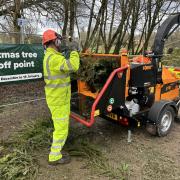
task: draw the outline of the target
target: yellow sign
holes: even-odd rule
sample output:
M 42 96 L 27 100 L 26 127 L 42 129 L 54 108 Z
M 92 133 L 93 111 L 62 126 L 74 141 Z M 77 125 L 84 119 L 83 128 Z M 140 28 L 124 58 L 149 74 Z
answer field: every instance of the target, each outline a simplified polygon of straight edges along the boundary
M 95 118 L 95 116 L 99 116 L 100 114 L 100 110 L 99 109 L 95 111 L 94 116 Z
M 118 120 L 118 118 L 117 114 L 111 113 L 110 113 L 107 115 L 106 116 L 114 120 Z
M 150 93 L 154 93 L 155 89 L 154 87 L 150 87 L 150 89 L 149 87 Z

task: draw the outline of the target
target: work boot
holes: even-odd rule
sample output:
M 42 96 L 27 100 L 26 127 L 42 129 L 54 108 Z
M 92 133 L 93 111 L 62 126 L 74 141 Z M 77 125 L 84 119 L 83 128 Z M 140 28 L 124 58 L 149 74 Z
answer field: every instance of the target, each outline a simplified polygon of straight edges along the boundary
M 64 156 L 60 159 L 56 161 L 49 161 L 49 165 L 56 165 L 60 164 L 64 165 L 62 164 L 67 164 L 71 162 L 71 160 L 70 156 L 66 154 L 67 155 L 62 155 Z
M 61 151 L 61 153 L 63 157 L 68 156 L 69 156 L 69 153 L 66 151 Z

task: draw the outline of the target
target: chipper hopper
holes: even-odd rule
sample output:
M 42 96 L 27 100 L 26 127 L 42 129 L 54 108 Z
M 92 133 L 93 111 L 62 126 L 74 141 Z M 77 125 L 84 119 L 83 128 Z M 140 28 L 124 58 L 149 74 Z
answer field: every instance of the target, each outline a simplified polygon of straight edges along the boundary
M 107 54 L 81 54 L 82 60 L 82 68 L 83 66 L 84 59 L 88 59 L 88 61 L 99 61 L 104 58 L 107 62 L 113 60 L 117 64 L 114 66 L 105 66 L 111 71 L 106 71 L 103 73 L 99 73 L 99 76 L 93 77 L 97 80 L 92 79 L 88 80 L 82 77 L 80 72 L 77 82 L 77 92 L 72 93 L 71 111 L 72 109 L 71 117 L 90 128 L 95 123 L 95 119 L 100 116 L 106 119 L 110 119 L 124 125 L 128 126 L 145 124 L 148 131 L 152 134 L 156 134 L 160 136 L 164 136 L 168 134 L 172 126 L 175 119 L 179 121 L 180 115 L 179 81 L 180 79 L 178 68 L 171 69 L 162 65 L 161 59 L 163 54 L 164 42 L 180 23 L 180 14 L 169 16 L 158 30 L 156 35 L 152 52 L 144 55 L 133 57 L 129 56 L 127 50 L 122 50 L 119 55 Z M 95 69 L 96 73 L 102 72 L 102 68 Z M 101 84 L 97 89 L 94 84 Z M 171 27 L 175 27 L 173 31 Z

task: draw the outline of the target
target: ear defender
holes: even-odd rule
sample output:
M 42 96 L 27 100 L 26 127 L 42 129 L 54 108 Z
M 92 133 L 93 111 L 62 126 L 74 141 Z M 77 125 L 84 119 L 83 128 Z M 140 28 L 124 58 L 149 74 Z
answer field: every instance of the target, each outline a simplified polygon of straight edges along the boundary
M 60 47 L 62 39 L 62 36 L 61 35 L 56 33 L 56 37 L 57 37 L 55 41 L 55 46 Z
M 54 43 L 55 43 L 55 46 L 59 47 L 61 44 L 61 40 L 58 38 L 57 38 Z

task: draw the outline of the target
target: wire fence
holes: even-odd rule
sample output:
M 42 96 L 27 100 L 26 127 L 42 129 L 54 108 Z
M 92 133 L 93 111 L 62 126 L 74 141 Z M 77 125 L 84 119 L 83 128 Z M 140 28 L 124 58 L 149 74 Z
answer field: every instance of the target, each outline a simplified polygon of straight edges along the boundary
M 0 84 L 0 140 L 8 138 L 8 136 L 16 131 L 22 126 L 30 122 L 34 122 L 37 121 L 41 119 L 45 119 L 50 118 L 50 114 L 46 104 L 44 90 L 44 83 L 43 79 L 38 81 L 31 81 L 22 83 L 14 84 L 8 84 L 4 85 Z
M 45 98 L 44 87 L 44 80 L 28 81 L 20 82 L 16 83 L 12 83 L 8 84 L 0 83 L 0 140 L 7 139 L 10 135 L 16 131 L 22 126 L 30 121 L 34 122 L 40 119 L 45 119 L 50 118 L 50 114 L 46 104 Z M 0 32 L 0 44 L 21 44 L 21 38 L 22 34 L 14 32 L 4 33 L 6 32 Z M 42 38 L 40 35 L 33 34 L 29 35 L 24 33 L 24 44 L 41 44 Z
M 24 42 L 24 44 L 40 44 L 42 41 L 42 36 L 37 34 L 22 34 L 19 32 L 0 32 L 0 44 L 18 44 L 22 43 L 21 40 L 22 40 L 22 36 L 23 36 Z
M 8 105 L 14 104 L 15 105 L 19 103 L 20 102 L 25 102 L 25 103 L 29 101 L 32 102 L 37 99 L 39 100 L 44 98 L 44 84 L 43 80 L 38 80 L 40 81 L 36 81 L 32 82 L 32 81 L 22 83 L 14 84 L 7 84 L 5 85 L 1 84 L 0 87 L 0 109 L 1 107 L 5 107 Z

